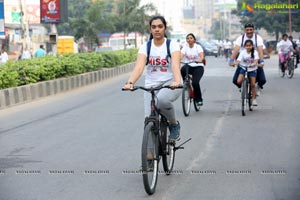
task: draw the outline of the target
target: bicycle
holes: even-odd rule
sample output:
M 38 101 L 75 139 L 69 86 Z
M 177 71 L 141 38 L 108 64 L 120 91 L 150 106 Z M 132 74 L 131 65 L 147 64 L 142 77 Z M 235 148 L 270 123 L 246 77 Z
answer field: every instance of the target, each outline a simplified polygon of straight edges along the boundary
M 248 69 L 250 66 L 250 64 L 247 65 L 242 67 L 246 68 L 245 69 L 245 74 L 244 79 L 241 86 L 241 106 L 242 116 L 244 116 L 246 115 L 245 110 L 246 104 L 248 104 L 249 111 L 253 111 L 252 104 L 252 95 L 250 83 L 250 80 L 248 76 Z
M 195 100 L 194 90 L 192 84 L 192 77 L 188 72 L 189 64 L 192 63 L 196 63 L 193 61 L 191 62 L 186 62 L 188 63 L 182 62 L 181 62 L 185 68 L 186 72 L 186 75 L 184 79 L 182 94 L 182 104 L 183 112 L 185 116 L 189 116 L 192 102 L 193 102 L 195 110 L 197 113 L 200 109 L 200 107 Z
M 291 56 L 287 58 L 286 59 L 286 55 L 284 55 L 285 59 L 283 68 L 280 62 L 280 59 L 279 62 L 279 75 L 283 78 L 286 74 L 287 76 L 287 77 L 291 79 L 293 77 L 294 73 L 294 71 L 296 63 L 296 55 L 292 53 L 291 52 Z
M 181 144 L 176 147 L 176 142 L 171 141 L 168 139 L 170 134 L 169 128 L 169 123 L 165 116 L 162 114 L 156 106 L 156 100 L 155 91 L 165 88 L 174 89 L 167 85 L 166 86 L 160 85 L 161 86 L 147 88 L 142 86 L 135 86 L 129 91 L 134 91 L 138 89 L 141 89 L 147 92 L 151 93 L 151 112 L 149 116 L 145 118 L 144 125 L 144 131 L 141 151 L 142 169 L 143 182 L 145 191 L 150 195 L 151 195 L 155 192 L 159 170 L 159 162 L 162 157 L 163 167 L 166 174 L 169 175 L 171 174 L 174 166 L 175 156 L 175 152 L 180 149 L 184 149 L 183 145 L 192 139 L 190 138 Z

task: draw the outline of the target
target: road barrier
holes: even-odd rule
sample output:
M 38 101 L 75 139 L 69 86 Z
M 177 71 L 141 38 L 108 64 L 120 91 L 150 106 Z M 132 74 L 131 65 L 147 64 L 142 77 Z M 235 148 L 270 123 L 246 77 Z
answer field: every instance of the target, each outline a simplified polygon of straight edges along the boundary
M 46 81 L 17 87 L 0 90 L 0 109 L 2 109 L 21 104 L 26 103 L 46 97 L 69 91 L 92 84 L 117 76 L 121 74 L 127 73 L 133 70 L 135 62 L 112 68 L 106 68 L 93 72 L 86 73 L 69 77 Z

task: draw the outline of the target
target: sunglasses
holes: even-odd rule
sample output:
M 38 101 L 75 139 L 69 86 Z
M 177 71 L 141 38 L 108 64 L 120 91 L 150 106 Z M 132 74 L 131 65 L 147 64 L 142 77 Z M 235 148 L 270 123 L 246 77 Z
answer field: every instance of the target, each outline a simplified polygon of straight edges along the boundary
M 249 23 L 245 24 L 244 28 L 249 28 L 250 27 L 254 28 L 254 25 L 252 23 Z

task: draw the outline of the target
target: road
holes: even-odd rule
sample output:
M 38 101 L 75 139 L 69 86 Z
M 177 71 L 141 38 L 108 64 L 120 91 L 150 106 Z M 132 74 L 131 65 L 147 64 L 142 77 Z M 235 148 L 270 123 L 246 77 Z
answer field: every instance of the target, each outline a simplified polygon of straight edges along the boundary
M 169 176 L 160 173 L 155 195 L 149 196 L 144 191 L 141 174 L 137 173 L 140 166 L 140 153 L 143 129 L 143 95 L 141 91 L 131 92 L 122 92 L 120 88 L 127 81 L 129 73 L 85 88 L 0 111 L 0 200 L 79 200 L 120 199 L 124 200 L 142 199 L 243 200 L 300 200 L 300 138 L 299 134 L 300 110 L 300 72 L 298 68 L 292 79 L 278 77 L 277 56 L 272 56 L 266 63 L 265 69 L 268 81 L 258 101 L 258 107 L 251 112 L 247 111 L 243 118 L 240 109 L 240 92 L 230 81 L 235 69 L 228 67 L 224 58 L 207 57 L 207 64 L 201 84 L 204 95 L 204 105 L 199 113 L 192 110 L 189 117 L 184 117 L 180 99 L 175 103 L 178 119 L 181 123 L 181 140 L 192 138 L 190 142 L 185 145 L 185 149 L 176 152 L 175 173 Z M 138 83 L 142 84 L 143 78 Z

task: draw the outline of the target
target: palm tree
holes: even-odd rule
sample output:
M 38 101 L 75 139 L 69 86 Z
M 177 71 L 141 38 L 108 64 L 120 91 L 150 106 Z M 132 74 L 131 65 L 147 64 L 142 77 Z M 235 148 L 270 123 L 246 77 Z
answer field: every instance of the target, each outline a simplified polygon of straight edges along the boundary
M 86 40 L 88 41 L 88 45 L 89 49 L 93 48 L 93 44 L 95 43 L 100 46 L 100 43 L 97 34 L 103 30 L 110 30 L 112 33 L 114 30 L 114 19 L 111 13 L 111 10 L 107 10 L 108 7 L 109 9 L 109 5 L 104 2 L 100 1 L 96 1 L 89 9 L 87 13 L 83 19 L 78 19 L 78 18 L 71 21 L 71 27 L 76 30 L 75 31 L 75 37 L 78 38 L 82 37 Z
M 150 16 L 145 13 L 150 12 L 156 11 L 156 9 L 152 3 L 147 4 L 140 7 L 140 0 L 123 0 L 122 3 L 118 4 L 118 13 L 120 17 L 117 18 L 116 29 L 119 32 L 123 32 L 124 34 L 124 49 L 125 47 L 126 39 L 126 35 L 130 32 L 139 32 L 143 35 L 148 29 L 147 23 L 150 17 Z M 136 42 L 135 40 L 135 48 L 136 46 L 137 40 Z

